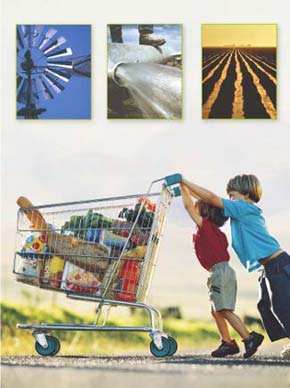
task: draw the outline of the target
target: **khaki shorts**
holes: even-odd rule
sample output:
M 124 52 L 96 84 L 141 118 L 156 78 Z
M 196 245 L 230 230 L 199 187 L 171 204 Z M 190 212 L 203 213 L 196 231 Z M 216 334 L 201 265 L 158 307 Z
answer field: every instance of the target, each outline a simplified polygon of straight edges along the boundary
M 225 309 L 230 310 L 235 310 L 237 288 L 237 284 L 235 272 L 230 266 L 227 262 L 221 262 L 216 264 L 212 267 L 208 277 L 207 284 L 209 292 L 209 297 L 213 311 L 220 311 Z

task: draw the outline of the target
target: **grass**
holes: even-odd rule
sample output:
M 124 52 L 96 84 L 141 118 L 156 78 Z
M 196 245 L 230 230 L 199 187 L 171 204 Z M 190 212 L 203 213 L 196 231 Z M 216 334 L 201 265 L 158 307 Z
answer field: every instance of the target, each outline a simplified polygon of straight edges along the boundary
M 24 354 L 29 355 L 36 354 L 34 347 L 35 341 L 31 334 L 31 330 L 23 330 L 15 328 L 17 323 L 59 323 L 90 324 L 94 322 L 95 314 L 83 314 L 55 306 L 48 309 L 26 304 L 18 305 L 4 302 L 0 304 L 2 313 L 1 320 L 2 330 L 1 334 L 2 346 L 2 355 L 15 355 Z M 52 331 L 52 334 L 57 336 L 61 343 L 60 355 L 109 354 L 114 354 L 144 352 L 150 354 L 149 347 L 150 339 L 148 333 L 115 331 L 113 332 L 98 332 L 64 331 Z M 191 320 L 177 319 L 170 318 L 163 321 L 165 333 L 174 337 L 178 343 L 179 350 L 199 348 L 209 348 L 216 345 L 219 340 L 219 336 L 213 322 L 204 322 Z M 142 314 L 136 314 L 123 317 L 113 317 L 109 319 L 107 324 L 115 326 L 127 325 L 130 326 L 148 326 L 148 319 Z M 232 337 L 237 338 L 234 332 Z M 255 329 L 255 327 L 251 327 L 251 330 Z M 258 331 L 262 331 L 259 327 Z

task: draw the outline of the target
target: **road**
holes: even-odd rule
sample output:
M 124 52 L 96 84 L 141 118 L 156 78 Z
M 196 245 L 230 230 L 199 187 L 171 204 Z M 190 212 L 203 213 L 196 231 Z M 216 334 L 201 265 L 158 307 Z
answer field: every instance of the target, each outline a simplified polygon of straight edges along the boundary
M 275 354 L 263 354 L 244 361 L 241 356 L 222 359 L 214 359 L 203 353 L 185 352 L 169 358 L 159 359 L 147 355 L 97 356 L 57 356 L 53 357 L 29 356 L 2 356 L 2 388 L 14 388 L 18 387 L 25 388 L 53 388 L 53 384 L 58 388 L 75 388 L 79 387 L 92 388 L 121 388 L 136 387 L 141 388 L 145 387 L 172 388 L 180 387 L 185 388 L 190 387 L 207 388 L 211 387 L 222 388 L 228 387 L 230 388 L 241 387 L 245 388 L 274 387 L 276 383 L 279 388 L 290 387 L 290 360 L 283 360 Z

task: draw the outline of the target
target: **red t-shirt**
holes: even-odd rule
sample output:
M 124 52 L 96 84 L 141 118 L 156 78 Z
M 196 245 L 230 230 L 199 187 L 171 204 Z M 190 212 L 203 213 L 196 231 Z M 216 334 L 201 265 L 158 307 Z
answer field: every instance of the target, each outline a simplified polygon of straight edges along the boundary
M 202 222 L 202 226 L 200 226 L 195 234 L 193 234 L 193 242 L 196 255 L 200 263 L 206 270 L 210 270 L 213 265 L 220 262 L 229 261 L 230 256 L 227 250 L 228 244 L 227 238 L 225 234 L 213 223 L 204 218 Z

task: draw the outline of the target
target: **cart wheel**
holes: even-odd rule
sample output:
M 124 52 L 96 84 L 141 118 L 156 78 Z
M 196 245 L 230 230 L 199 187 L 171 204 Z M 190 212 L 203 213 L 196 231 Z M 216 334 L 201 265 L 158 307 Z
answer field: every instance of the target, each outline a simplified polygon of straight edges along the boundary
M 168 356 L 171 350 L 171 343 L 167 338 L 163 337 L 162 338 L 162 342 L 163 348 L 159 350 L 156 346 L 153 341 L 151 341 L 150 346 L 150 350 L 153 356 L 160 358 Z
M 52 356 L 56 355 L 59 351 L 61 346 L 60 343 L 60 342 L 57 337 L 51 336 L 50 337 L 50 338 L 53 342 L 54 340 L 54 351 L 52 355 Z
M 53 356 L 57 354 L 59 352 L 60 348 L 60 343 L 58 339 L 56 337 L 52 336 L 46 336 L 46 340 L 48 345 L 46 348 L 42 347 L 37 341 L 35 344 L 35 348 L 37 352 L 38 353 L 43 356 Z
M 166 338 L 169 340 L 170 344 L 170 350 L 168 356 L 171 356 L 175 354 L 178 348 L 178 345 L 176 341 L 173 337 L 169 336 Z

